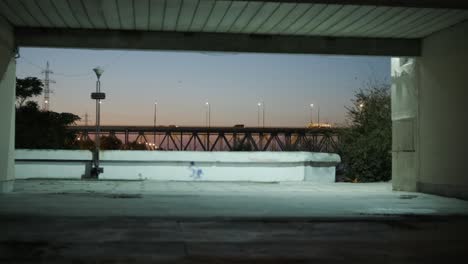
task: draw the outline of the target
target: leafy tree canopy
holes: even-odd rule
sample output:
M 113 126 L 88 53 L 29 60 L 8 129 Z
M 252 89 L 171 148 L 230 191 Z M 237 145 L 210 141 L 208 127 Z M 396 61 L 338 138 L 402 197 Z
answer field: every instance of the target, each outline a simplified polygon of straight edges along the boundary
M 16 111 L 16 148 L 52 149 L 74 148 L 75 134 L 67 130 L 66 127 L 73 124 L 81 118 L 71 113 L 59 113 L 51 111 L 41 111 L 37 103 L 33 101 L 26 101 L 31 97 L 40 95 L 42 91 L 42 82 L 38 79 L 34 77 L 28 77 L 24 79 L 17 79 L 16 94 L 18 105 Z
M 340 153 L 344 166 L 346 176 L 350 181 L 360 182 L 387 181 L 391 179 L 391 112 L 390 89 L 389 85 L 379 85 L 375 84 L 364 90 L 359 90 L 352 101 L 352 106 L 347 108 L 350 125 L 349 129 L 343 130 L 340 142 Z
M 27 99 L 41 94 L 43 90 L 43 82 L 39 79 L 35 77 L 27 77 L 23 79 L 17 78 L 16 79 L 16 95 L 18 107 L 21 107 Z

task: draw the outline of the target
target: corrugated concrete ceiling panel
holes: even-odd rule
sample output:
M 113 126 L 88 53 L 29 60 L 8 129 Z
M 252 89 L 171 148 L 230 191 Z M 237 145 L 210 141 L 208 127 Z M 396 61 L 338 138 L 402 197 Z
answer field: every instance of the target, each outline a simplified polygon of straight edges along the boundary
M 148 0 L 137 0 L 139 1 L 134 1 L 135 15 L 135 28 L 138 30 L 148 30 L 149 28 L 149 13 L 150 9 L 149 7 L 150 1 Z
M 380 25 L 390 20 L 394 17 L 401 13 L 406 9 L 404 8 L 396 7 L 398 8 L 386 8 L 385 11 L 374 19 L 370 20 L 367 24 L 362 25 L 362 27 L 357 28 L 353 31 L 349 32 L 350 33 L 346 35 L 355 35 L 364 37 L 369 35 L 367 33 L 373 30 Z
M 214 7 L 215 1 L 211 0 L 212 1 L 200 1 L 195 12 L 194 18 L 189 29 L 189 31 L 202 31 Z
M 283 31 L 277 33 L 284 34 L 293 34 L 305 27 L 310 23 L 313 18 L 317 17 L 321 12 L 327 8 L 327 5 L 319 4 L 315 5 L 307 4 L 307 7 L 305 8 L 305 12 L 304 12 L 287 26 L 286 27 Z
M 365 17 L 377 8 L 374 6 L 362 6 L 358 8 L 357 8 L 350 14 L 347 17 L 339 19 L 339 21 L 332 26 L 327 30 L 327 35 L 332 35 L 340 32 L 345 30 L 350 27 L 358 21 Z
M 258 29 L 270 18 L 279 7 L 281 5 L 278 3 L 265 3 L 258 11 L 256 14 L 244 28 L 242 31 L 244 33 L 257 33 Z
M 68 27 L 73 28 L 83 28 L 83 27 L 75 16 L 74 11 L 71 6 L 68 2 L 69 1 L 57 0 L 50 0 L 51 4 L 55 7 L 57 14 L 60 15 L 63 20 L 64 20 Z
M 102 1 L 90 0 L 81 0 L 83 3 L 84 8 L 94 28 L 101 29 L 107 29 L 109 28 L 103 14 L 103 10 Z
M 4 0 L 5 4 L 10 8 L 11 12 L 12 12 L 18 16 L 27 26 L 34 27 L 40 27 L 42 26 L 39 21 L 37 21 L 26 7 L 22 1 L 10 0 Z
M 292 11 L 298 4 L 296 3 L 281 3 L 276 9 L 264 23 L 260 26 L 257 28 L 256 33 L 264 34 L 268 34 L 271 30 L 285 19 Z
M 90 20 L 87 12 L 82 1 L 80 0 L 77 0 L 73 1 L 68 1 L 70 8 L 71 12 L 73 12 L 74 16 L 78 21 L 82 28 L 95 28 L 95 27 Z
M 215 32 L 218 26 L 226 14 L 230 7 L 232 3 L 231 1 L 220 1 L 216 2 L 214 7 L 203 28 L 203 31 L 210 32 Z
M 426 15 L 416 20 L 415 20 L 400 28 L 393 28 L 393 30 L 392 31 L 387 33 L 387 34 L 391 34 L 393 36 L 397 36 L 401 34 L 403 33 L 401 32 L 408 32 L 412 30 L 421 26 L 427 27 L 426 26 L 432 21 L 436 20 L 443 16 L 451 11 L 452 10 L 444 9 L 438 10 L 434 10 L 430 9 L 432 10 Z
M 38 1 L 36 2 L 40 7 L 43 12 L 47 17 L 51 24 L 55 26 L 56 27 L 62 28 L 66 28 L 70 27 L 66 22 L 57 9 L 54 5 L 52 1 L 48 0 L 44 0 L 42 1 Z
M 357 32 L 361 32 L 365 30 L 366 26 L 367 27 L 371 28 L 373 23 L 387 14 L 391 8 L 387 7 L 370 7 L 368 8 L 372 10 L 370 12 L 360 17 L 355 21 L 347 25 L 343 28 L 338 31 L 330 33 L 330 35 L 334 36 L 338 36 L 339 35 L 344 36 L 351 35 Z
M 163 30 L 166 31 L 175 31 L 176 29 L 180 13 L 181 7 L 181 0 L 173 0 L 169 1 L 166 1 L 165 10 L 165 14 L 163 22 Z
M 249 2 L 236 2 L 232 1 L 230 6 L 223 18 L 220 22 L 216 30 L 218 32 L 227 32 L 229 31 L 231 27 L 240 15 L 247 6 Z
M 289 1 L 282 2 L 278 1 L 203 0 L 0 0 L 0 15 L 17 27 L 132 30 L 151 31 L 206 32 L 285 35 L 352 37 L 385 38 L 421 38 L 445 28 L 468 19 L 468 10 L 385 6 L 335 4 L 345 2 L 320 2 L 323 4 L 304 3 Z
M 350 5 L 348 6 L 344 6 L 337 11 L 328 18 L 311 30 L 307 32 L 307 34 L 318 35 L 326 35 L 330 29 L 336 25 L 341 21 L 354 15 L 354 12 L 360 8 L 359 6 L 354 6 Z
M 5 1 L 0 1 L 0 15 L 2 16 L 11 23 L 18 26 L 27 26 L 27 23 L 19 16 L 13 10 Z
M 311 9 L 312 5 L 310 4 L 297 4 L 279 23 L 272 28 L 270 29 L 268 33 L 273 34 L 280 34 L 284 32 L 285 32 L 300 19 Z
M 40 5 L 38 5 L 36 1 L 32 0 L 23 0 L 22 2 L 26 10 L 33 16 L 36 21 L 38 21 L 42 28 L 43 27 L 57 27 L 57 25 L 56 25 L 50 21 L 47 14 Z
M 454 10 L 455 12 L 450 16 L 445 18 L 445 19 L 435 23 L 430 24 L 422 28 L 419 32 L 417 31 L 413 33 L 406 35 L 408 37 L 416 38 L 420 38 L 424 37 L 441 30 L 448 27 L 464 21 L 468 19 L 468 11 L 464 10 Z
M 180 32 L 188 31 L 192 22 L 196 10 L 199 3 L 199 0 L 184 0 L 181 7 L 179 18 L 177 25 L 177 31 L 182 31 Z
M 396 14 L 389 17 L 390 18 L 378 24 L 374 27 L 365 32 L 365 36 L 373 36 L 374 34 L 378 34 L 381 31 L 393 26 L 394 25 L 406 17 L 414 15 L 418 10 L 419 9 L 407 8 L 403 8 L 400 12 Z
M 338 12 L 345 7 L 341 5 L 326 5 L 325 8 L 319 9 L 321 10 L 317 13 L 319 14 L 311 15 L 307 15 L 305 18 L 309 21 L 292 33 L 302 35 L 307 35 L 310 33 L 309 32 L 313 31 L 319 26 L 326 21 L 332 17 Z
M 407 30 L 407 27 L 421 19 L 423 19 L 430 14 L 433 10 L 431 9 L 418 9 L 413 13 L 403 18 L 388 26 L 384 29 L 380 30 L 380 31 L 375 33 L 374 36 L 392 36 L 399 31 L 406 30 Z
M 101 4 L 102 8 L 102 15 L 104 18 L 109 29 L 117 30 L 122 28 L 121 27 L 119 15 L 118 8 L 116 0 L 102 0 Z
M 162 30 L 162 26 L 165 12 L 165 0 L 150 0 L 149 6 L 150 12 L 149 26 L 149 30 L 158 31 Z
M 248 4 L 243 11 L 237 18 L 229 30 L 229 32 L 235 33 L 239 33 L 243 31 L 243 30 L 250 22 L 260 10 L 265 3 L 261 2 L 249 2 Z
M 134 1 L 132 0 L 116 0 L 117 2 L 117 11 L 119 15 L 121 25 L 121 29 L 130 30 L 135 29 L 134 7 Z

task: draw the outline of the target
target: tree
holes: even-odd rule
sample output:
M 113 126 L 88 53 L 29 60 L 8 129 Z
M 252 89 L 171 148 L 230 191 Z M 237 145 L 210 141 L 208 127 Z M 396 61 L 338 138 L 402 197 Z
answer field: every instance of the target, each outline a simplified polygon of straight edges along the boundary
M 374 84 L 367 89 L 358 91 L 352 101 L 353 105 L 347 108 L 348 112 L 348 121 L 350 121 L 350 128 L 341 131 L 340 149 L 339 153 L 341 156 L 346 176 L 350 181 L 359 182 L 387 181 L 391 179 L 391 112 L 390 89 L 389 85 L 378 85 Z
M 15 142 L 16 148 L 53 149 L 76 148 L 76 136 L 74 132 L 67 130 L 67 126 L 74 124 L 81 118 L 71 113 L 59 113 L 51 111 L 40 111 L 37 102 L 31 101 L 25 101 L 30 98 L 41 94 L 42 90 L 42 82 L 34 77 L 30 77 L 23 79 L 16 79 L 19 83 L 16 87 L 16 92 L 18 104 L 16 111 L 16 133 Z
M 109 135 L 111 136 L 101 136 L 100 141 L 100 147 L 101 149 L 112 150 L 118 150 L 122 148 L 122 141 L 119 139 L 114 135 Z
M 35 77 L 27 77 L 23 79 L 17 78 L 16 79 L 16 91 L 17 107 L 22 107 L 25 101 L 29 98 L 40 95 L 42 93 L 43 89 L 43 82 L 39 79 Z

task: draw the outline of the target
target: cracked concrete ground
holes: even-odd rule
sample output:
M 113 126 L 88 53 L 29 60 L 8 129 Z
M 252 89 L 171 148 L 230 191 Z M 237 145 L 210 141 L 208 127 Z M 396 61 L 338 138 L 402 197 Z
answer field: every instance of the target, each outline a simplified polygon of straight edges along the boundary
M 0 197 L 0 262 L 5 263 L 212 263 L 372 263 L 450 263 L 468 258 L 468 201 L 416 193 L 392 192 L 389 183 L 367 184 L 333 184 L 321 185 L 306 183 L 243 183 L 165 182 L 138 181 L 130 182 L 102 181 L 98 182 L 74 181 L 29 180 L 16 182 L 15 192 Z

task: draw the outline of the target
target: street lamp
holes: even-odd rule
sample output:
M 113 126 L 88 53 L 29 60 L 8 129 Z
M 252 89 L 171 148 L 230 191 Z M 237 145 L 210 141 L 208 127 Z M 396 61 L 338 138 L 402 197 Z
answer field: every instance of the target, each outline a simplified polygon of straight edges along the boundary
M 314 104 L 310 104 L 310 122 L 313 127 L 313 110 Z
M 155 102 L 154 105 L 154 135 L 153 142 L 155 145 L 156 141 L 156 132 L 157 116 L 157 102 Z
M 207 106 L 206 121 L 208 127 L 212 126 L 211 125 L 211 107 L 208 101 L 207 103 L 206 101 L 205 105 Z
M 104 71 L 101 67 L 97 67 L 93 69 L 97 77 L 96 88 L 96 92 L 91 93 L 91 99 L 96 100 L 96 125 L 95 148 L 93 154 L 93 167 L 91 170 L 91 178 L 97 179 L 100 173 L 103 173 L 103 168 L 99 167 L 99 161 L 100 139 L 100 108 L 101 100 L 105 99 L 105 93 L 100 92 L 100 77 Z
M 265 103 L 262 101 L 257 103 L 257 107 L 258 123 L 258 127 L 260 127 L 260 116 L 262 116 L 262 122 L 262 126 L 265 127 Z M 260 113 L 260 107 L 262 107 L 262 115 Z

